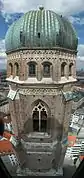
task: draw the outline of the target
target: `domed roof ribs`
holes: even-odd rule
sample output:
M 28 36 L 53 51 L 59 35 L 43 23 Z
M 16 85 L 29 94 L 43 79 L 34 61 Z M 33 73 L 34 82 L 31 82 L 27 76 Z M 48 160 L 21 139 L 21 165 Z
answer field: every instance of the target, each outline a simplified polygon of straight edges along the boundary
M 52 11 L 48 10 L 44 10 L 43 8 L 38 9 L 40 10 L 34 11 L 30 11 L 24 15 L 17 21 L 13 24 L 12 28 L 10 27 L 7 33 L 6 38 L 6 53 L 8 53 L 10 51 L 14 51 L 24 47 L 24 48 L 31 49 L 37 48 L 37 49 L 41 48 L 41 49 L 45 48 L 49 49 L 53 48 L 52 49 L 58 48 L 57 47 L 75 51 L 77 50 L 78 40 L 72 26 L 68 20 Z

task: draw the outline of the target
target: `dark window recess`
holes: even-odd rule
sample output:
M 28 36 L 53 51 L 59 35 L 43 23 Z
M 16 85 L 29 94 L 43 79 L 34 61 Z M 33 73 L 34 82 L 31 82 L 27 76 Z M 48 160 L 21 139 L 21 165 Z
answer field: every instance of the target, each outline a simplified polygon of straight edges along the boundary
M 46 132 L 47 128 L 47 116 L 46 111 L 41 111 L 41 126 L 39 130 L 39 111 L 34 111 L 33 114 L 33 131 L 40 132 Z
M 40 38 L 40 33 L 38 31 L 38 38 Z
M 24 32 L 20 31 L 20 41 L 22 44 L 22 38 L 23 40 L 22 36 L 23 38 L 23 33 Z
M 69 76 L 73 75 L 72 74 L 72 68 L 73 64 L 70 64 L 69 67 Z
M 29 75 L 31 76 L 35 76 L 36 70 L 36 65 L 34 64 L 29 64 Z
M 9 64 L 10 71 L 10 75 L 13 75 L 13 66 L 10 62 Z
M 15 75 L 18 76 L 19 76 L 19 67 L 18 63 L 15 63 Z
M 33 131 L 38 132 L 39 130 L 39 121 L 37 120 L 33 120 Z
M 39 130 L 39 112 L 38 111 L 34 111 L 33 114 L 33 130 L 38 132 Z
M 22 45 L 25 45 L 25 34 L 24 36 L 23 31 L 20 31 L 20 41 Z
M 23 34 L 23 47 L 25 44 L 25 36 Z
M 41 106 L 39 104 L 38 108 L 41 109 Z
M 40 158 L 38 160 L 40 163 Z
M 44 68 L 43 72 L 44 76 L 50 76 L 50 65 L 48 64 L 44 64 Z
M 41 138 L 40 141 L 43 141 L 43 138 Z
M 70 77 L 72 73 L 71 70 L 71 64 L 69 67 L 69 75 Z
M 66 63 L 62 63 L 61 66 L 61 75 L 62 77 L 65 76 L 65 69 Z
M 41 120 L 41 132 L 46 132 L 47 128 L 47 120 Z

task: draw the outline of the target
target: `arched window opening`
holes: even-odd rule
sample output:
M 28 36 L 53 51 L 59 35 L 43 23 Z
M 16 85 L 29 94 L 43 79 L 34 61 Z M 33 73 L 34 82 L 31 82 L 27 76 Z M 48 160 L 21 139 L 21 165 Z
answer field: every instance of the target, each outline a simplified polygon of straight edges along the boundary
M 9 64 L 9 71 L 10 75 L 13 75 L 13 66 L 10 62 Z
M 72 76 L 72 68 L 73 64 L 72 62 L 69 66 L 69 76 Z
M 44 63 L 43 64 L 43 76 L 48 77 L 50 77 L 50 69 L 51 63 L 46 62 Z
M 40 103 L 38 105 L 34 107 L 33 112 L 33 131 L 38 132 L 46 132 L 47 128 L 47 111 L 45 107 L 45 106 Z
M 15 63 L 15 75 L 18 76 L 19 76 L 19 67 L 18 63 Z
M 64 61 L 61 65 L 61 77 L 65 76 L 65 69 L 66 63 Z
M 29 76 L 35 76 L 36 74 L 36 64 L 34 63 L 29 63 Z

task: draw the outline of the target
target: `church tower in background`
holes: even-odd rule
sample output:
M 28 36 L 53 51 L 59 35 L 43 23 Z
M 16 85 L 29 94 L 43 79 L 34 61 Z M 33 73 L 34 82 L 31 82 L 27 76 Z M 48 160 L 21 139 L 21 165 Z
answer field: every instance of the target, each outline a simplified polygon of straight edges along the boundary
M 67 137 L 68 133 L 69 121 L 71 113 L 71 109 L 73 96 L 73 86 L 76 81 L 76 60 L 77 48 L 78 40 L 75 32 L 72 26 L 68 20 L 52 11 L 43 9 L 42 7 L 35 11 L 30 11 L 24 15 L 10 26 L 8 31 L 6 35 L 6 39 L 5 41 L 6 45 L 7 63 L 7 80 L 9 84 L 9 92 L 8 94 L 10 110 L 14 132 L 20 139 L 24 154 L 24 165 L 22 166 L 26 173 L 26 175 L 57 175 L 62 174 L 63 161 L 64 159 L 67 146 Z

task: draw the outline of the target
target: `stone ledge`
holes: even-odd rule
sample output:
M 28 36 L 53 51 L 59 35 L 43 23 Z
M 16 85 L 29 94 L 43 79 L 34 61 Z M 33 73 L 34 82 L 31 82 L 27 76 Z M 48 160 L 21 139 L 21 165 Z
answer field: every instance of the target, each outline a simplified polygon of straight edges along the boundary
M 63 176 L 63 170 L 64 169 L 60 168 L 58 170 L 57 172 L 55 169 L 51 169 L 48 171 L 44 172 L 40 171 L 42 172 L 34 172 L 30 170 L 27 168 L 23 170 L 19 168 L 17 171 L 17 176 Z
M 21 138 L 21 143 L 23 147 L 23 149 L 26 149 L 27 151 L 31 151 L 32 148 L 32 152 L 33 151 L 37 150 L 37 152 L 40 151 L 45 151 L 43 150 L 48 151 L 49 151 L 49 152 L 55 149 L 58 142 L 57 141 L 57 140 L 51 143 L 46 143 L 32 142 L 26 142 L 22 139 Z

